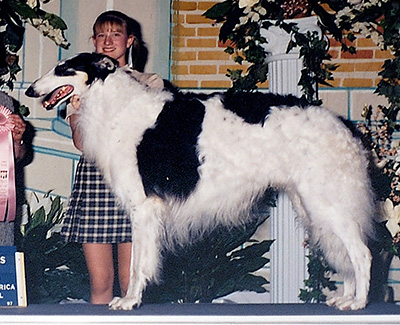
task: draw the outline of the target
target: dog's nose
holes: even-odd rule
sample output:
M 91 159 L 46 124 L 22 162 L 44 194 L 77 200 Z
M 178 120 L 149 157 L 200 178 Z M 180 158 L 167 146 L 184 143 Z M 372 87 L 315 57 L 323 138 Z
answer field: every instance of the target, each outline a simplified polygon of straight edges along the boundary
M 25 91 L 25 95 L 29 97 L 40 97 L 38 93 L 36 92 L 32 86 L 31 86 Z

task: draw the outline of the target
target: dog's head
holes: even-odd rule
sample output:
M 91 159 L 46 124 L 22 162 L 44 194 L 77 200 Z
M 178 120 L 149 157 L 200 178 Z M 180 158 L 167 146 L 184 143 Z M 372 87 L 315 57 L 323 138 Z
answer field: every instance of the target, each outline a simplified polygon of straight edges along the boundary
M 104 55 L 95 53 L 82 53 L 58 63 L 56 67 L 43 76 L 32 83 L 30 87 L 26 90 L 25 94 L 30 97 L 44 97 L 42 103 L 45 109 L 49 110 L 68 100 L 73 95 L 80 95 L 93 82 L 100 79 L 104 81 L 109 74 L 115 72 L 118 66 L 118 62 L 116 60 Z

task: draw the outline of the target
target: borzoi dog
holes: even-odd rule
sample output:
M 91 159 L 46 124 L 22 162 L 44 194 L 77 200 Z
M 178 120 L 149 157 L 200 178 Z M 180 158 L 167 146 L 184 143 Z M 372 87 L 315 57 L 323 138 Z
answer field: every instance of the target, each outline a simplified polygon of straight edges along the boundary
M 328 262 L 344 278 L 344 294 L 332 297 L 327 303 L 341 309 L 360 309 L 366 306 L 369 287 L 371 256 L 365 242 L 372 230 L 372 218 L 375 206 L 367 169 L 368 160 L 362 146 L 340 119 L 325 109 L 306 105 L 296 98 L 264 93 L 233 93 L 196 94 L 164 89 L 151 89 L 140 83 L 132 76 L 127 68 L 117 68 L 117 62 L 101 54 L 83 53 L 60 63 L 47 74 L 34 82 L 25 93 L 32 97 L 46 96 L 43 104 L 49 109 L 77 93 L 81 99 L 79 127 L 82 134 L 84 155 L 96 163 L 125 210 L 130 212 L 134 234 L 130 283 L 126 297 L 115 297 L 110 304 L 112 309 L 130 309 L 141 304 L 142 293 L 149 281 L 156 281 L 161 265 L 161 251 L 172 242 L 182 245 L 191 241 L 199 234 L 218 225 L 237 225 L 244 222 L 253 203 L 270 186 L 285 190 L 290 197 L 299 218 L 308 232 L 311 242 L 323 251 Z

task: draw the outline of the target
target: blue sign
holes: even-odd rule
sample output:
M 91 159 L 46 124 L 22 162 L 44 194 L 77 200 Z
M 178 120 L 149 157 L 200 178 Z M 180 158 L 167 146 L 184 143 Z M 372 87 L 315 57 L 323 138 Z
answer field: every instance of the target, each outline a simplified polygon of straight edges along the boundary
M 19 306 L 21 301 L 18 299 L 22 288 L 24 292 L 25 290 L 25 278 L 21 279 L 21 276 L 24 276 L 24 272 L 21 273 L 19 268 L 23 267 L 23 260 L 21 265 L 16 259 L 16 246 L 0 246 L 0 306 Z M 22 296 L 26 296 L 25 291 Z M 17 287 L 19 283 L 20 287 Z

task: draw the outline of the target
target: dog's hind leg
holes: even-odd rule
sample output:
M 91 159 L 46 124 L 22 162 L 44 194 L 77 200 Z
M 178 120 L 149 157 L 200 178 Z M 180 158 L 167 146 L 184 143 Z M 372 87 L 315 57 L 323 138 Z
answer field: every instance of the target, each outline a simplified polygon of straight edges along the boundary
M 371 256 L 370 252 L 366 245 L 362 242 L 361 237 L 359 241 L 356 235 L 356 241 L 351 238 L 345 242 L 343 244 L 347 250 L 348 257 L 353 268 L 351 272 L 344 267 L 340 270 L 343 275 L 344 284 L 344 292 L 342 297 L 335 297 L 327 301 L 328 305 L 332 305 L 341 310 L 345 310 L 349 309 L 354 310 L 365 308 L 368 298 L 370 276 Z
M 354 274 L 350 274 L 352 275 L 345 275 L 343 278 L 343 294 L 336 293 L 336 294 L 331 297 L 326 301 L 327 305 L 332 306 L 341 306 L 345 303 L 349 301 L 355 296 L 356 292 L 356 284 L 354 276 Z
M 145 200 L 143 204 L 138 207 L 133 213 L 132 220 L 132 255 L 129 284 L 126 296 L 122 298 L 116 297 L 111 301 L 109 305 L 111 309 L 129 310 L 135 307 L 141 306 L 142 294 L 148 283 L 152 281 L 156 281 L 161 262 L 160 254 L 161 252 L 162 229 L 161 218 L 162 214 L 165 213 L 165 206 L 162 200 L 157 197 L 150 197 Z
M 364 308 L 367 303 L 370 275 L 371 255 L 356 224 L 350 219 L 344 227 L 333 222 L 327 224 L 330 230 L 326 231 L 319 240 L 319 246 L 323 251 L 328 262 L 343 278 L 343 296 L 337 295 L 328 300 L 327 304 L 335 307 L 341 310 L 351 309 L 356 310 Z
M 330 227 L 315 227 L 315 223 L 311 222 L 305 209 L 300 196 L 295 192 L 287 191 L 297 215 L 301 220 L 303 225 L 308 231 L 308 233 L 319 237 L 313 238 L 314 244 L 318 241 L 318 245 L 324 252 L 326 258 L 333 267 L 337 268 L 343 277 L 343 294 L 336 294 L 327 301 L 327 305 L 335 306 L 339 309 L 360 309 L 365 307 L 369 287 L 364 285 L 369 283 L 369 273 L 363 271 L 369 269 L 369 261 L 364 259 L 356 253 L 363 248 L 355 248 L 363 244 L 362 238 L 354 234 L 360 233 L 356 228 L 345 235 L 343 239 L 339 237 L 343 235 L 343 230 L 338 237 L 331 227 L 335 228 L 335 224 Z M 349 254 L 344 241 L 348 241 L 348 237 L 355 237 L 353 244 L 347 244 L 352 246 Z M 353 257 L 354 262 L 349 259 L 352 254 L 357 255 Z M 359 274 L 360 280 L 356 280 L 355 274 Z M 356 282 L 360 286 L 356 291 Z M 368 282 L 361 280 L 367 277 Z M 353 271 L 358 268 L 359 272 Z M 353 252 L 355 249 L 357 252 Z
M 321 249 L 328 263 L 344 280 L 344 292 L 342 296 L 337 295 L 327 302 L 340 310 L 348 309 L 355 310 L 364 308 L 367 303 L 370 276 L 371 254 L 366 244 L 368 237 L 372 235 L 372 215 L 374 211 L 373 199 L 368 190 L 368 182 L 358 182 L 349 176 L 339 183 L 341 187 L 335 185 L 335 177 L 331 183 L 324 182 L 324 188 L 311 179 L 307 185 L 301 187 L 301 200 L 308 215 L 306 221 L 309 225 L 308 230 L 311 245 Z M 353 186 L 358 184 L 362 186 Z

